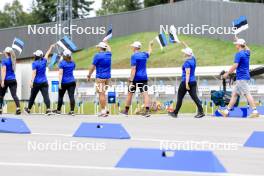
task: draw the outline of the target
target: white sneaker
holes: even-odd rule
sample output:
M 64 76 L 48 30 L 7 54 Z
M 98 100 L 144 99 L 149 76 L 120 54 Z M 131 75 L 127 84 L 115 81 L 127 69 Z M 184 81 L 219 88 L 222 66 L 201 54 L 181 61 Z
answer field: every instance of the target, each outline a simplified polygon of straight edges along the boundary
M 229 113 L 230 112 L 226 109 L 218 109 L 218 111 L 223 117 L 227 117 Z
M 259 114 L 257 110 L 253 110 L 250 116 L 250 118 L 255 118 L 259 117 Z

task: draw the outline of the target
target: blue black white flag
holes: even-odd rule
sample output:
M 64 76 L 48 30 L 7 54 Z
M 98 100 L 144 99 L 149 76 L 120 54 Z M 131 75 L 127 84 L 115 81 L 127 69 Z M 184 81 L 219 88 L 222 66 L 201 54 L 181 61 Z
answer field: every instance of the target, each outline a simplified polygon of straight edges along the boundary
M 247 19 L 245 16 L 241 16 L 237 19 L 233 20 L 233 26 L 235 29 L 234 33 L 235 35 L 249 28 L 248 24 Z
M 112 38 L 112 25 L 110 25 L 106 35 L 103 40 L 103 42 L 105 42 Z
M 177 32 L 175 26 L 171 25 L 173 26 L 170 26 L 169 33 L 169 39 L 170 43 L 180 43 L 179 38 L 178 40 Z
M 161 49 L 165 48 L 164 47 L 168 45 L 168 43 L 166 37 L 164 33 L 160 33 L 156 38 L 156 39 L 159 44 Z
M 56 63 L 60 60 L 60 56 L 58 54 L 54 53 L 51 58 L 50 65 L 49 63 L 49 68 L 52 69 Z
M 77 46 L 66 36 L 64 37 L 56 43 L 61 47 L 62 48 L 64 49 L 62 50 L 71 50 L 69 51 L 73 52 L 77 51 Z
M 15 38 L 13 41 L 12 48 L 15 49 L 20 53 L 21 53 L 24 47 L 24 42 L 18 38 Z

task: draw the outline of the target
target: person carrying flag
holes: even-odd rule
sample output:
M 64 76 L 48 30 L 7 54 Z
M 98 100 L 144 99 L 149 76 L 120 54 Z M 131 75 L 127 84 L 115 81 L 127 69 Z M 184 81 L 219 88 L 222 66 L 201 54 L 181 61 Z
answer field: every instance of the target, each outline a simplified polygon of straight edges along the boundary
M 76 82 L 74 77 L 73 72 L 75 69 L 76 65 L 72 58 L 72 54 L 70 50 L 64 50 L 63 53 L 63 59 L 59 64 L 59 86 L 58 101 L 57 110 L 53 111 L 55 114 L 60 115 L 61 113 L 61 108 L 63 103 L 63 99 L 66 92 L 67 91 L 69 96 L 70 102 L 70 111 L 68 114 L 73 116 L 75 115 L 74 111 L 75 107 L 75 97 L 74 97 L 76 86 Z
M 43 97 L 46 107 L 46 113 L 47 115 L 51 115 L 50 103 L 49 92 L 49 87 L 47 78 L 46 73 L 47 60 L 51 52 L 51 51 L 55 46 L 56 45 L 51 45 L 43 58 L 44 53 L 40 50 L 38 50 L 33 53 L 35 58 L 35 60 L 32 64 L 32 79 L 30 84 L 31 90 L 31 94 L 29 100 L 28 107 L 27 107 L 24 109 L 25 113 L 30 114 L 30 111 L 34 103 L 36 97 L 39 91 L 40 91 Z
M 243 39 L 238 39 L 236 36 L 234 44 L 238 52 L 235 54 L 234 63 L 231 67 L 228 72 L 227 72 L 223 75 L 223 79 L 225 79 L 232 73 L 236 70 L 236 81 L 235 86 L 233 90 L 231 99 L 226 109 L 219 109 L 218 112 L 223 115 L 221 116 L 227 117 L 230 111 L 233 107 L 237 100 L 239 94 L 240 95 L 244 95 L 246 98 L 249 104 L 253 110 L 251 115 L 249 116 L 252 117 L 259 117 L 259 114 L 256 108 L 256 106 L 253 98 L 250 92 L 249 86 L 250 76 L 249 70 L 250 58 L 250 53 L 251 55 L 250 48 L 246 45 L 246 41 Z
M 128 80 L 129 81 L 128 90 L 128 95 L 126 101 L 125 109 L 121 112 L 121 114 L 128 115 L 129 107 L 130 107 L 133 95 L 136 91 L 137 88 L 139 88 L 140 92 L 143 94 L 145 107 L 145 111 L 142 115 L 145 117 L 150 117 L 149 106 L 148 83 L 147 68 L 147 62 L 152 52 L 153 42 L 154 41 L 150 41 L 149 44 L 148 52 L 141 52 L 140 50 L 142 46 L 142 45 L 139 41 L 135 41 L 131 46 L 133 51 L 133 55 L 131 57 L 131 72 L 130 76 Z
M 188 92 L 192 99 L 195 103 L 198 109 L 198 114 L 194 117 L 197 118 L 201 118 L 205 116 L 203 110 L 201 103 L 197 95 L 197 84 L 195 76 L 196 63 L 196 59 L 194 56 L 192 49 L 190 48 L 182 41 L 181 43 L 183 44 L 185 48 L 181 50 L 184 54 L 185 60 L 182 66 L 182 80 L 179 87 L 178 91 L 176 108 L 175 109 L 173 112 L 168 112 L 171 117 L 177 118 L 178 116 L 179 111 L 182 105 L 182 102 L 185 95 Z
M 15 74 L 16 64 L 16 57 L 15 53 L 11 47 L 6 47 L 3 53 L 4 53 L 4 58 L 2 58 L 1 75 L 1 79 L 0 98 L 0 114 L 2 114 L 2 110 L 4 97 L 7 91 L 7 88 L 9 88 L 11 95 L 15 102 L 16 106 L 16 115 L 20 115 L 21 113 L 20 104 L 19 100 L 17 96 L 17 83 Z
M 98 53 L 94 54 L 93 62 L 89 70 L 89 73 L 87 77 L 87 78 L 89 82 L 94 71 L 95 69 L 96 71 L 96 91 L 99 95 L 99 101 L 101 109 L 101 113 L 97 115 L 104 117 L 107 117 L 109 113 L 106 107 L 106 98 L 105 93 L 110 83 L 111 75 L 111 62 L 112 58 L 111 47 L 106 43 L 108 42 L 101 42 L 96 46 L 98 49 Z

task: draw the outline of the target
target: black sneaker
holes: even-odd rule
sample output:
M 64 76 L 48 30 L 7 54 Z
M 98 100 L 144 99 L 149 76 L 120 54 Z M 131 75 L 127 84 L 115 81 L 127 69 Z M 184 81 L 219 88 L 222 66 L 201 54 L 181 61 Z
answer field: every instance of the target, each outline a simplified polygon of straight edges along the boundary
M 168 115 L 174 118 L 177 118 L 178 116 L 179 115 L 174 112 L 168 112 Z
M 26 114 L 30 114 L 30 112 L 29 108 L 24 108 L 24 113 Z
M 123 110 L 119 113 L 126 116 L 128 116 L 128 111 L 124 110 Z
M 48 109 L 48 111 L 47 109 L 45 115 L 49 116 L 52 115 L 52 111 Z
M 61 115 L 61 111 L 55 110 L 51 111 L 56 115 Z
M 150 117 L 151 115 L 149 111 L 145 111 L 142 115 L 144 117 Z
M 20 115 L 21 114 L 21 110 L 19 109 L 16 110 L 16 115 Z
M 201 118 L 205 116 L 206 115 L 202 112 L 200 113 L 199 113 L 194 117 L 197 118 Z
M 75 116 L 75 115 L 74 111 L 70 111 L 68 114 L 68 115 Z

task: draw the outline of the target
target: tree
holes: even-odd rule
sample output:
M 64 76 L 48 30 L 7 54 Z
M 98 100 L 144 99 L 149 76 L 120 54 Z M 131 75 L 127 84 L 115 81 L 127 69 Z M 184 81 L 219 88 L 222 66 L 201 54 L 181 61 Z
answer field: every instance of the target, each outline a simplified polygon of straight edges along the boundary
M 18 26 L 25 25 L 32 23 L 32 19 L 31 15 L 23 11 L 23 7 L 22 6 L 18 0 L 14 0 L 12 4 L 9 4 L 9 3 L 5 5 L 3 10 L 4 11 L 0 12 L 0 27 L 2 28 Z
M 142 8 L 142 2 L 141 4 L 140 0 L 103 0 L 102 3 L 101 9 L 100 9 L 96 12 L 97 16 L 103 15 L 107 15 L 121 12 L 137 10 L 141 8 Z
M 43 23 L 48 22 L 55 21 L 56 17 L 57 9 L 57 0 L 35 0 L 35 2 L 33 5 L 32 9 L 32 13 L 35 19 L 33 20 L 37 23 Z M 88 16 L 90 11 L 94 9 L 91 8 L 91 6 L 94 2 L 95 1 L 87 0 L 72 0 L 72 5 L 73 9 L 72 10 L 73 18 L 84 18 Z
M 93 10 L 91 7 L 91 6 L 94 2 L 95 1 L 83 0 L 74 0 L 72 1 L 73 5 L 73 18 L 85 18 L 89 16 L 89 12 Z
M 157 5 L 162 4 L 164 4 L 174 2 L 183 1 L 181 0 L 144 0 L 144 7 L 148 7 Z

